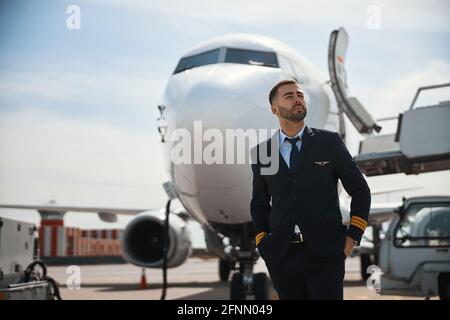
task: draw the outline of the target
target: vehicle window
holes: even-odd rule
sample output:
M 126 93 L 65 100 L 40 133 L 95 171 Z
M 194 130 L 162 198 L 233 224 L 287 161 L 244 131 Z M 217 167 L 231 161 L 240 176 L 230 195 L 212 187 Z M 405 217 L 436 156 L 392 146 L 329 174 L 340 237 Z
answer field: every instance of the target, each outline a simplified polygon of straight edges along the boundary
M 418 206 L 411 206 L 405 215 L 400 221 L 397 227 L 394 240 L 396 246 L 407 247 L 435 247 L 450 246 L 450 206 L 432 206 L 428 207 Z

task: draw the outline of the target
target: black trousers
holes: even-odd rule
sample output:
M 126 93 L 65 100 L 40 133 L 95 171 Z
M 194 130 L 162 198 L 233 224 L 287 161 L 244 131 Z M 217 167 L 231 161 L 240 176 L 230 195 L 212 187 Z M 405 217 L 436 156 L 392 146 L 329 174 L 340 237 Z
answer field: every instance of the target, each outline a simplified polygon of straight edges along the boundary
M 273 261 L 265 261 L 273 284 L 281 300 L 295 299 L 298 300 L 343 300 L 343 283 L 345 271 L 345 254 L 343 251 L 334 256 L 328 257 L 321 257 L 317 255 L 304 243 L 297 244 L 291 243 L 288 252 L 282 259 Z

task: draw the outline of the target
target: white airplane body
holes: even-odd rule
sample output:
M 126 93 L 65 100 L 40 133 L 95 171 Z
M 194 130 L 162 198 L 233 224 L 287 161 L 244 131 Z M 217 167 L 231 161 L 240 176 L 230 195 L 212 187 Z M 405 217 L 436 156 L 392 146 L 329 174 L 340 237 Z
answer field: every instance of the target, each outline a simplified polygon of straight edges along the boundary
M 305 122 L 308 126 L 336 131 L 340 131 L 339 111 L 329 83 L 318 71 L 299 54 L 279 41 L 261 36 L 246 34 L 219 37 L 199 45 L 185 54 L 181 61 L 213 51 L 218 49 L 217 62 L 198 66 L 179 72 L 175 71 L 168 83 L 162 104 L 168 108 L 164 111 L 168 124 L 166 150 L 165 154 L 172 180 L 179 192 L 179 199 L 190 214 L 203 224 L 243 224 L 251 221 L 249 207 L 252 185 L 252 173 L 249 164 L 173 164 L 170 157 L 174 143 L 170 138 L 174 130 L 181 128 L 187 129 L 194 138 L 194 121 L 202 121 L 202 130 L 217 129 L 226 137 L 225 129 L 264 129 L 268 131 L 279 128 L 278 119 L 271 113 L 267 94 L 273 86 L 281 80 L 292 78 L 299 81 L 304 91 L 308 112 Z M 253 65 L 244 60 L 240 63 L 225 62 L 229 49 L 242 52 L 241 56 L 254 54 L 255 58 L 261 58 L 260 53 L 273 55 L 274 66 L 258 65 L 271 60 L 270 56 L 257 61 Z M 289 62 L 298 72 L 288 70 Z M 284 60 L 284 66 L 279 62 Z

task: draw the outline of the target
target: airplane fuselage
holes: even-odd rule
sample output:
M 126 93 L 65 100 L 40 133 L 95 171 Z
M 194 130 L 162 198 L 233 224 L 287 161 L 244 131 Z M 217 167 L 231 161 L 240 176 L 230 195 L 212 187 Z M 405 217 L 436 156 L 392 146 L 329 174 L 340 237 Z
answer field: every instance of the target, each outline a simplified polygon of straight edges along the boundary
M 240 224 L 250 222 L 249 204 L 252 190 L 252 174 L 249 160 L 240 164 L 235 155 L 234 161 L 227 161 L 226 146 L 221 158 L 212 163 L 205 160 L 203 156 L 208 153 L 208 144 L 219 139 L 223 140 L 218 144 L 224 146 L 231 143 L 232 137 L 231 131 L 241 130 L 244 134 L 249 131 L 262 130 L 271 136 L 271 132 L 279 128 L 278 119 L 272 114 L 268 100 L 268 93 L 275 84 L 284 79 L 296 79 L 301 85 L 304 91 L 308 112 L 305 122 L 308 126 L 335 131 L 341 131 L 338 109 L 331 88 L 324 77 L 311 66 L 305 59 L 292 49 L 273 39 L 252 35 L 230 35 L 210 40 L 185 53 L 169 81 L 165 91 L 162 104 L 166 106 L 164 114 L 167 120 L 165 155 L 171 178 L 178 191 L 180 201 L 193 217 L 203 224 Z M 191 154 L 185 158 L 187 163 L 177 163 L 173 161 L 173 150 L 179 147 L 181 139 L 174 141 L 175 133 L 180 130 L 191 137 Z M 202 65 L 202 57 L 207 64 Z M 253 145 L 247 145 L 247 150 Z

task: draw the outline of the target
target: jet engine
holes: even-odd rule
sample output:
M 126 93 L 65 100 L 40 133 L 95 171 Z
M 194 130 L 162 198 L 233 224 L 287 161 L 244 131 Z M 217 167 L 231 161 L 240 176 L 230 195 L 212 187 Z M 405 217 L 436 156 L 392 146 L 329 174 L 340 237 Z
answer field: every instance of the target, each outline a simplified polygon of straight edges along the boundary
M 128 223 L 122 235 L 122 254 L 125 260 L 137 266 L 151 268 L 162 268 L 163 264 L 164 229 L 165 209 L 159 211 L 150 211 L 141 213 Z M 171 268 L 179 266 L 191 255 L 192 249 L 189 231 L 187 228 L 187 222 L 175 214 L 170 213 L 169 222 L 169 238 L 168 245 L 167 266 Z

